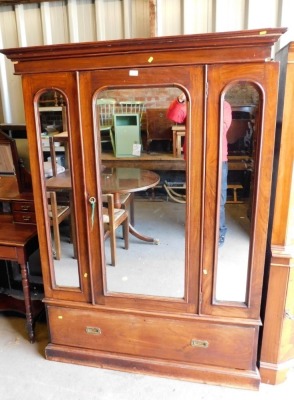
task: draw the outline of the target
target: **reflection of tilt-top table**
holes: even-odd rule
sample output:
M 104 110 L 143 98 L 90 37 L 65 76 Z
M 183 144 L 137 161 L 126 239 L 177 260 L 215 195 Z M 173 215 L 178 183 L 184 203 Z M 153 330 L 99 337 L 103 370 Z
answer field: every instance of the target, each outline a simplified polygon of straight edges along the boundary
M 151 171 L 146 170 L 142 170 L 138 168 L 113 168 L 109 169 L 105 169 L 101 175 L 101 185 L 102 193 L 109 193 L 114 195 L 114 204 L 116 208 L 121 208 L 120 194 L 138 192 L 154 187 L 159 183 L 160 179 L 159 175 Z M 71 175 L 69 170 L 66 171 L 46 180 L 46 188 L 49 190 L 71 190 L 72 186 L 71 181 Z M 144 235 L 140 233 L 129 223 L 129 229 L 130 233 L 139 239 L 148 242 L 158 244 L 158 240 Z

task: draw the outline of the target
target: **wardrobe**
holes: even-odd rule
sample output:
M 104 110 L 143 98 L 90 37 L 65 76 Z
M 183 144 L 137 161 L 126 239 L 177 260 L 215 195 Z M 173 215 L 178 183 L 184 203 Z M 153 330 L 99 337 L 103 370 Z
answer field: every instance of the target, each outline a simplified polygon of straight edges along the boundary
M 279 28 L 231 32 L 54 45 L 1 50 L 14 64 L 15 74 L 22 76 L 22 82 L 33 185 L 49 333 L 49 342 L 45 351 L 47 359 L 84 365 L 253 389 L 258 389 L 261 380 L 257 364 L 258 344 L 261 323 L 260 312 L 268 228 L 278 89 L 279 63 L 271 58 L 272 47 L 286 29 Z M 179 294 L 169 294 L 123 291 L 123 279 L 120 288 L 113 290 L 110 283 L 110 273 L 118 270 L 118 266 L 110 271 L 105 259 L 102 206 L 103 171 L 99 141 L 99 110 L 96 102 L 107 91 L 120 89 L 133 90 L 150 87 L 161 89 L 172 88 L 185 93 L 187 101 L 186 142 L 186 194 L 184 234 L 185 240 L 184 257 L 178 266 L 183 283 Z M 236 253 L 236 246 L 228 241 L 227 246 L 229 258 L 222 258 L 223 248 L 218 248 L 219 211 L 221 184 L 223 105 L 229 93 L 248 89 L 254 98 L 255 116 L 251 158 L 252 168 L 247 214 L 248 230 L 248 249 L 245 257 L 237 255 L 232 269 L 230 254 Z M 52 248 L 44 172 L 39 106 L 39 99 L 47 91 L 54 91 L 62 95 L 66 109 L 70 182 L 66 189 L 70 192 L 75 240 L 75 279 L 64 283 L 57 279 L 58 271 L 62 269 L 62 263 L 57 265 Z M 235 288 L 242 262 L 244 279 L 242 293 L 228 293 Z M 163 267 L 166 275 L 171 275 L 167 262 Z M 146 279 L 143 286 L 152 286 L 152 279 Z M 150 266 L 145 262 L 146 274 Z
M 272 201 L 271 212 L 272 216 L 270 226 L 270 256 L 268 260 L 268 271 L 266 275 L 266 303 L 264 309 L 260 362 L 260 371 L 263 382 L 274 384 L 281 383 L 286 379 L 288 370 L 293 366 L 294 354 L 294 294 L 293 255 L 294 233 L 293 228 L 294 224 L 293 167 L 294 152 L 293 133 L 294 117 L 293 113 L 294 101 L 294 43 L 290 42 L 277 53 L 275 58 L 280 64 L 279 92 L 275 149 L 275 158 Z

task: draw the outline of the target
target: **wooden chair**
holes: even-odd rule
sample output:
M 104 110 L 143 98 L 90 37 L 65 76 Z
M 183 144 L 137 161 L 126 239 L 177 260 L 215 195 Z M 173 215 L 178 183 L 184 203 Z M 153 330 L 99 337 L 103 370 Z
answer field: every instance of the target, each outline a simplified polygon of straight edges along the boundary
M 54 254 L 56 259 L 60 261 L 61 255 L 61 249 L 60 234 L 59 227 L 60 223 L 70 216 L 71 210 L 69 205 L 57 205 L 56 192 L 47 192 L 48 202 L 48 207 L 50 222 L 50 224 L 53 228 L 53 237 L 55 248 Z
M 123 236 L 125 244 L 125 249 L 129 249 L 129 223 L 128 212 L 124 209 L 118 209 L 114 208 L 114 199 L 112 194 L 103 194 L 102 197 L 102 201 L 105 206 L 103 208 L 104 237 L 105 240 L 110 236 L 111 258 L 111 265 L 115 266 L 116 262 L 116 229 L 121 225 L 123 225 Z
M 113 116 L 115 112 L 116 100 L 111 98 L 106 98 L 104 99 L 102 98 L 97 100 L 96 105 L 97 103 L 99 114 L 99 127 L 100 133 L 101 151 L 103 150 L 101 146 L 105 143 L 110 143 L 112 147 L 114 154 L 115 152 L 115 146 L 113 134 Z

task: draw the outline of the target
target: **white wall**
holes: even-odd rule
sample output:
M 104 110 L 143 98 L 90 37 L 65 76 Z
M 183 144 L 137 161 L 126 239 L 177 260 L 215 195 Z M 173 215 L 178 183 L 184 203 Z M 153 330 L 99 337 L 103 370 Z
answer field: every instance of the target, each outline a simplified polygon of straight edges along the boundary
M 28 46 L 76 42 L 143 37 L 149 37 L 149 0 L 68 0 L 63 1 L 23 4 L 12 6 L 0 6 L 0 48 L 20 47 Z M 294 0 L 157 0 L 157 35 L 161 36 L 238 30 L 259 28 L 288 27 L 288 32 L 284 34 L 279 43 L 275 46 L 275 51 L 294 40 Z M 13 64 L 0 54 L 0 91 L 2 107 L 0 117 L 3 113 L 3 123 L 24 123 L 24 115 L 20 77 L 13 75 Z

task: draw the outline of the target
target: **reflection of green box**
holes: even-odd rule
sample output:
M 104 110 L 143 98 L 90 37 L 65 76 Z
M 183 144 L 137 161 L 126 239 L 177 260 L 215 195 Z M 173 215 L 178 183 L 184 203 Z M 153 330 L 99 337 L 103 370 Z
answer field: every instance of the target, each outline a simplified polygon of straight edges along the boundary
M 139 114 L 114 114 L 114 120 L 115 142 L 115 153 L 116 157 L 124 157 L 133 156 L 133 144 L 141 144 L 140 131 L 140 121 Z

